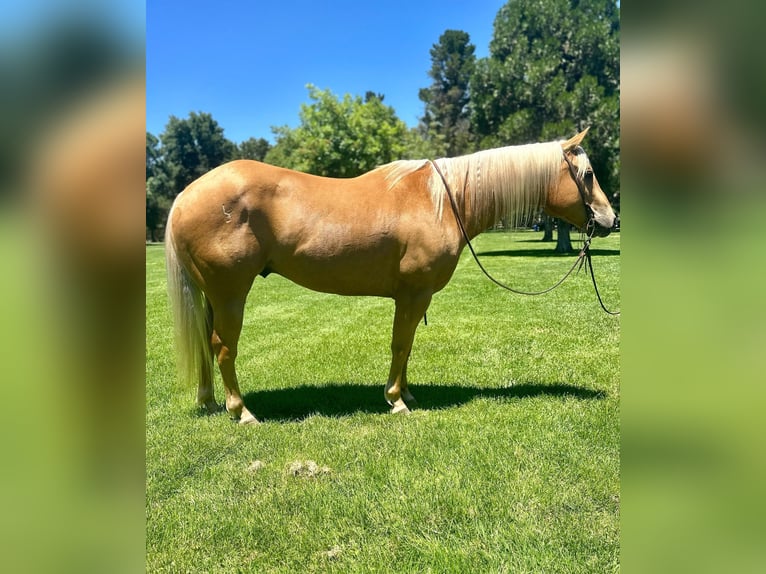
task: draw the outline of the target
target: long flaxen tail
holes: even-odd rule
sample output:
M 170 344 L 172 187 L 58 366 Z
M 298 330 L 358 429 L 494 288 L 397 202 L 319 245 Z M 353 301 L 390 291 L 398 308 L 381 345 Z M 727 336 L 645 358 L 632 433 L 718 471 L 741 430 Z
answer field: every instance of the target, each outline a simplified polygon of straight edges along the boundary
M 178 375 L 184 385 L 193 386 L 201 381 L 213 381 L 213 354 L 211 341 L 212 321 L 207 300 L 203 292 L 194 281 L 178 257 L 172 229 L 172 208 L 168 218 L 165 235 L 165 244 L 167 283 L 175 330 L 175 343 Z

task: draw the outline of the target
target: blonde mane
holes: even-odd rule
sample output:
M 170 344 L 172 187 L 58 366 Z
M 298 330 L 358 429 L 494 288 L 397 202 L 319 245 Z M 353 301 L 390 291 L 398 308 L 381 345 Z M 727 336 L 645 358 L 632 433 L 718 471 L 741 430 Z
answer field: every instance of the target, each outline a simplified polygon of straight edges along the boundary
M 465 210 L 467 205 L 470 220 L 477 223 L 507 218 L 512 225 L 516 225 L 543 207 L 547 193 L 556 183 L 560 173 L 564 141 L 556 141 L 498 148 L 453 158 L 443 158 L 434 160 L 444 175 L 459 205 Z M 429 164 L 429 160 L 401 160 L 382 166 L 389 190 L 404 178 Z M 435 170 L 428 183 L 437 219 L 442 220 L 446 192 L 444 184 Z M 581 147 L 577 147 L 573 152 L 578 156 L 576 162 L 578 177 L 583 178 L 590 162 Z

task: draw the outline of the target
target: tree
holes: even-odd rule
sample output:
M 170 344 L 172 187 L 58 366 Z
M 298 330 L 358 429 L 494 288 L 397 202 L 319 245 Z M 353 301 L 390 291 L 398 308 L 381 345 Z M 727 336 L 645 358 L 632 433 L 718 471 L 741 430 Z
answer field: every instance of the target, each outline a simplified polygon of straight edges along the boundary
M 146 224 L 148 239 L 155 242 L 160 241 L 161 237 L 159 231 L 164 225 L 167 220 L 168 213 L 172 204 L 172 200 L 157 190 L 157 179 L 153 177 L 147 180 L 146 191 Z
M 250 159 L 259 161 L 263 161 L 271 147 L 271 146 L 267 140 L 263 138 L 254 138 L 252 137 L 240 143 L 237 147 L 237 157 L 241 159 Z
M 408 130 L 392 108 L 383 104 L 383 96 L 368 92 L 364 100 L 359 96 L 344 95 L 341 100 L 329 90 L 321 90 L 310 84 L 308 88 L 312 104 L 302 104 L 300 114 L 300 125 L 293 129 L 286 126 L 271 128 L 276 138 L 276 144 L 266 155 L 266 162 L 318 175 L 337 177 L 352 177 L 370 170 L 382 164 L 401 158 L 407 150 Z
M 191 112 L 188 118 L 183 120 L 171 115 L 165 130 L 160 136 L 167 172 L 173 189 L 172 196 L 177 195 L 190 183 L 208 171 L 236 157 L 236 145 L 225 138 L 223 130 L 209 113 Z
M 149 132 L 146 133 L 146 225 L 148 238 L 153 241 L 159 241 L 158 229 L 165 223 L 172 201 L 172 187 L 168 178 L 166 166 L 158 138 Z
M 158 173 L 162 158 L 159 139 L 148 131 L 146 133 L 146 178 L 147 180 Z
M 472 152 L 472 142 L 468 104 L 470 100 L 469 82 L 475 67 L 475 46 L 471 44 L 469 35 L 465 32 L 457 30 L 447 30 L 440 37 L 438 43 L 433 45 L 430 51 L 432 64 L 428 74 L 433 81 L 430 87 L 419 90 L 419 97 L 425 104 L 425 112 L 421 119 L 425 139 L 441 138 L 446 144 L 445 155 L 452 157 Z
M 180 119 L 171 115 L 164 132 L 157 137 L 147 131 L 146 138 L 146 225 L 148 238 L 154 241 L 159 240 L 160 231 L 165 222 L 174 198 L 191 182 L 215 167 L 236 157 L 240 152 L 239 148 L 224 137 L 223 130 L 210 114 L 192 112 L 187 119 Z M 249 145 L 244 148 L 250 151 Z
M 446 144 L 444 136 L 432 133 L 429 137 L 424 137 L 422 129 L 418 126 L 409 130 L 405 138 L 405 149 L 401 159 L 432 159 L 446 156 Z

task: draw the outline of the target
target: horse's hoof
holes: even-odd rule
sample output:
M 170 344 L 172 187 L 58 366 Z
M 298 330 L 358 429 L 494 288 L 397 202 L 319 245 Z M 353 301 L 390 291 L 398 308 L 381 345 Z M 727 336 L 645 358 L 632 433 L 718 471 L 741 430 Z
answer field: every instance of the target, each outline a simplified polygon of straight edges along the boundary
M 394 402 L 391 410 L 391 414 L 411 414 L 411 411 L 402 399 L 398 399 L 398 400 Z
M 196 404 L 199 410 L 207 414 L 213 414 L 220 411 L 222 407 L 216 402 L 214 398 L 206 398 L 208 399 L 197 398 Z
M 240 417 L 238 424 L 243 425 L 257 425 L 261 423 L 256 417 L 249 413 Z
M 241 415 L 239 419 L 239 425 L 256 425 L 260 423 L 252 413 L 247 409 L 243 407 Z

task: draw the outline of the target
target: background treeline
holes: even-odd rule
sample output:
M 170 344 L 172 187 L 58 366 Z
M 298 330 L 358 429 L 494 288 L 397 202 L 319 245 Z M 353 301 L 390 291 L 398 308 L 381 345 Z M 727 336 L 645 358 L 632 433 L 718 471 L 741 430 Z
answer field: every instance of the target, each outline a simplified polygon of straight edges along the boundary
M 446 30 L 431 49 L 430 85 L 418 91 L 425 110 L 416 128 L 408 128 L 380 93 L 341 96 L 308 84 L 310 103 L 301 105 L 298 127 L 273 127 L 274 143 L 254 137 L 237 144 L 226 139 L 223 130 L 209 113 L 193 112 L 184 120 L 171 116 L 162 134 L 146 134 L 146 210 L 147 238 L 158 241 L 172 200 L 187 184 L 218 165 L 235 158 L 249 158 L 320 175 L 349 178 L 396 159 L 450 157 L 493 147 L 566 138 L 587 126 L 591 127 L 586 146 L 602 187 L 611 198 L 619 188 L 619 8 L 614 0 L 511 0 L 497 13 L 488 57 L 477 59 L 468 33 L 458 30 Z

